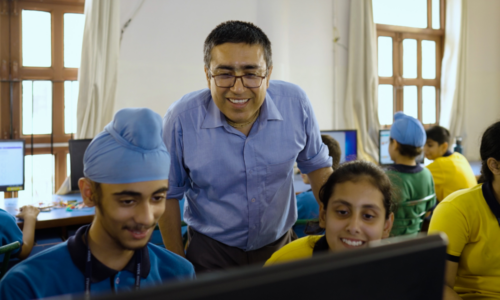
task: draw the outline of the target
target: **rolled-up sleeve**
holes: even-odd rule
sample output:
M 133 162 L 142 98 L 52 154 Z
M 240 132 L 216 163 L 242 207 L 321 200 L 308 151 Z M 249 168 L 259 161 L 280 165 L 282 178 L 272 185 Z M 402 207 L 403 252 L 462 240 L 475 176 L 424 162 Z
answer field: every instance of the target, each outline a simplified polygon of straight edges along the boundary
M 182 128 L 178 119 L 173 117 L 169 110 L 163 119 L 163 140 L 171 156 L 171 165 L 169 175 L 169 189 L 167 193 L 167 199 L 176 199 L 180 200 L 183 198 L 187 181 L 187 174 L 183 164 L 183 159 Z
M 299 154 L 297 158 L 297 166 L 303 174 L 307 174 L 321 168 L 330 167 L 332 166 L 332 158 L 329 156 L 328 149 L 322 142 L 321 135 L 318 124 L 311 105 L 306 95 L 301 102 L 304 114 L 304 126 L 307 139 L 305 147 Z

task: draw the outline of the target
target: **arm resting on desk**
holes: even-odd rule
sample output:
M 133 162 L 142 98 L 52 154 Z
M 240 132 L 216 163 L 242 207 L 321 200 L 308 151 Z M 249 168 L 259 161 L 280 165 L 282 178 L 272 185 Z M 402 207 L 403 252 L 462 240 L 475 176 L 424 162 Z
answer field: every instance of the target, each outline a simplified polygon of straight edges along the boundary
M 16 217 L 24 219 L 23 228 L 23 244 L 20 253 L 18 254 L 18 258 L 23 259 L 27 258 L 31 252 L 34 245 L 34 238 L 36 222 L 37 217 L 39 212 L 38 208 L 31 206 L 25 206 L 20 209 L 20 213 Z
M 180 209 L 179 204 L 179 200 L 175 199 L 167 199 L 165 205 L 165 210 L 159 221 L 159 226 L 164 244 L 165 248 L 183 257 L 185 257 L 183 246 L 181 228 Z

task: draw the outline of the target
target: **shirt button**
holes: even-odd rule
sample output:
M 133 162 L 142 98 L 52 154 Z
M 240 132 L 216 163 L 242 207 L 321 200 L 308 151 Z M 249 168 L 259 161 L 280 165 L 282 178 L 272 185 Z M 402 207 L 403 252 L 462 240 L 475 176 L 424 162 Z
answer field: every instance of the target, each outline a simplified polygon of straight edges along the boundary
M 119 276 L 117 279 L 116 277 L 115 284 L 118 285 L 120 281 Z
M 251 201 L 251 202 L 255 202 L 256 201 L 254 197 Z

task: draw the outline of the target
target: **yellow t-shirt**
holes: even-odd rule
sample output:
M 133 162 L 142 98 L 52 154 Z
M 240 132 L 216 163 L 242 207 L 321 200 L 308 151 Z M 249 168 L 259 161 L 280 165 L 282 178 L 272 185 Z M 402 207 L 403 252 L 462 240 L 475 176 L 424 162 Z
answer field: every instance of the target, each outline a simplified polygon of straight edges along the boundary
M 437 205 L 432 217 L 428 232 L 443 232 L 447 234 L 449 241 L 447 252 L 451 261 L 459 262 L 454 289 L 463 299 L 500 299 L 500 203 L 495 199 L 490 182 L 483 185 L 478 185 L 472 188 L 455 192 Z
M 438 201 L 441 201 L 453 192 L 463 189 L 474 187 L 477 183 L 476 178 L 468 161 L 462 154 L 456 152 L 448 156 L 438 158 L 426 167 L 431 171 L 434 180 L 436 196 Z
M 267 261 L 264 266 L 268 266 L 274 264 L 298 260 L 312 257 L 314 248 L 316 243 L 322 236 L 318 235 L 308 236 L 296 240 L 286 245 L 279 250 L 274 253 Z

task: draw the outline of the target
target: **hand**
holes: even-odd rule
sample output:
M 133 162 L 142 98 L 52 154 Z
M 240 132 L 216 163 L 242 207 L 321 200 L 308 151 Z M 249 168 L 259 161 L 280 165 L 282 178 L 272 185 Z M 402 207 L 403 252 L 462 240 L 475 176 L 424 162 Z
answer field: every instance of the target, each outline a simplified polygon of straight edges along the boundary
M 39 208 L 29 205 L 28 205 L 20 208 L 20 212 L 16 217 L 20 219 L 28 219 L 33 218 L 31 219 L 36 219 L 40 211 Z

